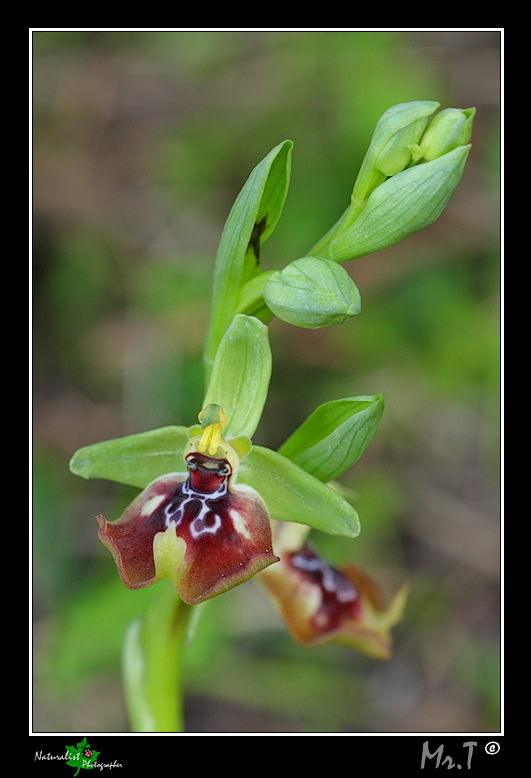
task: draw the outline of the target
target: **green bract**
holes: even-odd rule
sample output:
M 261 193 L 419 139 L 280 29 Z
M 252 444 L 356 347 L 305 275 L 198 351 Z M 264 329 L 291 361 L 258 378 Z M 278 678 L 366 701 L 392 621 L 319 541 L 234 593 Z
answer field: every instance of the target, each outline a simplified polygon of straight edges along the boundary
M 358 289 L 344 268 L 333 261 L 317 257 L 304 257 L 291 263 L 281 271 L 274 272 L 269 278 L 263 293 L 264 299 L 271 311 L 280 319 L 294 325 L 307 328 L 316 328 L 344 323 L 361 312 L 361 299 Z
M 241 308 L 241 293 L 244 286 L 260 273 L 259 255 L 261 246 L 274 229 L 281 213 L 289 185 L 292 142 L 288 139 L 277 146 L 254 168 L 232 207 L 223 231 L 215 263 L 213 283 L 211 312 L 204 353 L 205 374 L 208 381 L 217 348 L 225 331 L 236 312 L 249 313 L 254 312 L 254 303 L 248 300 L 249 308 Z
M 348 229 L 340 232 L 328 244 L 328 257 L 339 262 L 362 257 L 392 245 L 400 241 L 431 224 L 439 217 L 460 180 L 470 146 L 461 146 L 438 158 L 405 170 L 388 179 L 373 191 L 360 215 Z

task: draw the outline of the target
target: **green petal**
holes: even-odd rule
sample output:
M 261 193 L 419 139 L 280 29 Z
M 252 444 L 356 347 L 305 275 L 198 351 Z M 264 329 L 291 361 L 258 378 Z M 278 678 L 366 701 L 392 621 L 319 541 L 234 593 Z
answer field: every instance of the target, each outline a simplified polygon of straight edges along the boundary
M 250 454 L 241 462 L 238 472 L 238 482 L 252 486 L 265 501 L 271 520 L 280 520 L 304 524 L 327 533 L 355 537 L 359 534 L 360 528 L 357 511 L 335 491 L 277 452 L 255 445 Z
M 221 406 L 227 418 L 227 423 L 223 434 L 226 439 L 242 436 L 251 438 L 257 428 L 267 396 L 271 372 L 272 360 L 268 337 L 268 328 L 256 318 L 238 314 L 234 318 L 224 335 L 217 351 L 208 388 L 205 396 L 204 405 L 211 403 Z
M 383 413 L 384 405 L 383 395 L 346 398 L 328 402 L 318 407 L 281 447 L 279 452 L 297 464 L 316 478 L 326 483 L 338 477 L 359 459 L 375 433 Z
M 183 453 L 188 437 L 188 429 L 184 427 L 171 426 L 136 434 L 89 445 L 78 450 L 71 459 L 70 470 L 75 474 L 87 479 L 96 478 L 109 480 L 143 489 L 157 478 L 168 473 L 186 471 L 186 467 L 183 458 Z

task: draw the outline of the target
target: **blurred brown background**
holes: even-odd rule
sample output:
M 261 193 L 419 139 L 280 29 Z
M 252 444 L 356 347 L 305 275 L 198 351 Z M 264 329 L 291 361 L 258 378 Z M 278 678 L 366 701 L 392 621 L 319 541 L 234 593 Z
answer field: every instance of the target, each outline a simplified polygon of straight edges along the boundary
M 194 424 L 202 401 L 201 351 L 206 328 L 213 261 L 226 216 L 252 168 L 282 139 L 294 140 L 291 183 L 283 216 L 261 252 L 264 268 L 281 268 L 307 251 L 343 211 L 376 122 L 389 105 L 412 99 L 438 100 L 442 107 L 477 107 L 470 155 L 460 184 L 438 222 L 397 246 L 345 265 L 362 294 L 362 314 L 348 325 L 312 331 L 272 322 L 273 376 L 270 395 L 255 442 L 276 448 L 319 403 L 342 396 L 384 393 L 386 408 L 379 430 L 361 460 L 340 480 L 357 492 L 363 533 L 354 541 L 313 534 L 316 545 L 333 563 L 356 562 L 381 581 L 388 597 L 407 579 L 413 587 L 405 617 L 395 630 L 395 656 L 383 664 L 337 646 L 308 650 L 293 644 L 262 591 L 252 581 L 210 602 L 186 658 L 186 707 L 189 732 L 494 732 L 500 730 L 499 278 L 500 33 L 495 31 L 93 31 L 33 31 L 34 459 L 34 731 L 127 731 L 119 677 L 120 646 L 124 625 L 144 611 L 154 589 L 131 593 L 120 584 L 112 559 L 97 539 L 95 514 L 117 519 L 133 493 L 107 482 L 85 482 L 69 473 L 68 460 L 79 446 L 168 424 Z

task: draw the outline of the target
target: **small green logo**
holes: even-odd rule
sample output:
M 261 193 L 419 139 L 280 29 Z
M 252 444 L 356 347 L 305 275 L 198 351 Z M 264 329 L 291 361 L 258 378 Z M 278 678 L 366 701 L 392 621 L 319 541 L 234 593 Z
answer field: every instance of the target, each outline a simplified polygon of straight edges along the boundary
M 94 751 L 88 743 L 85 736 L 82 741 L 75 747 L 66 745 L 66 749 L 68 758 L 67 765 L 77 768 L 74 778 L 78 775 L 80 769 L 91 769 L 99 756 L 100 752 Z

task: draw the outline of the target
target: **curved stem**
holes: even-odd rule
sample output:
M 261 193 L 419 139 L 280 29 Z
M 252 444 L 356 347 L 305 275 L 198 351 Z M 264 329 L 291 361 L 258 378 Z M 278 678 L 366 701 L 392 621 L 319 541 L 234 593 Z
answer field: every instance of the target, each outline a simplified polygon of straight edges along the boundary
M 133 622 L 126 631 L 123 652 L 123 677 L 125 700 L 132 732 L 181 732 L 184 728 L 182 699 L 183 695 L 181 671 L 184 646 L 191 607 L 180 600 L 170 582 L 164 579 L 157 586 L 157 592 L 144 619 Z

